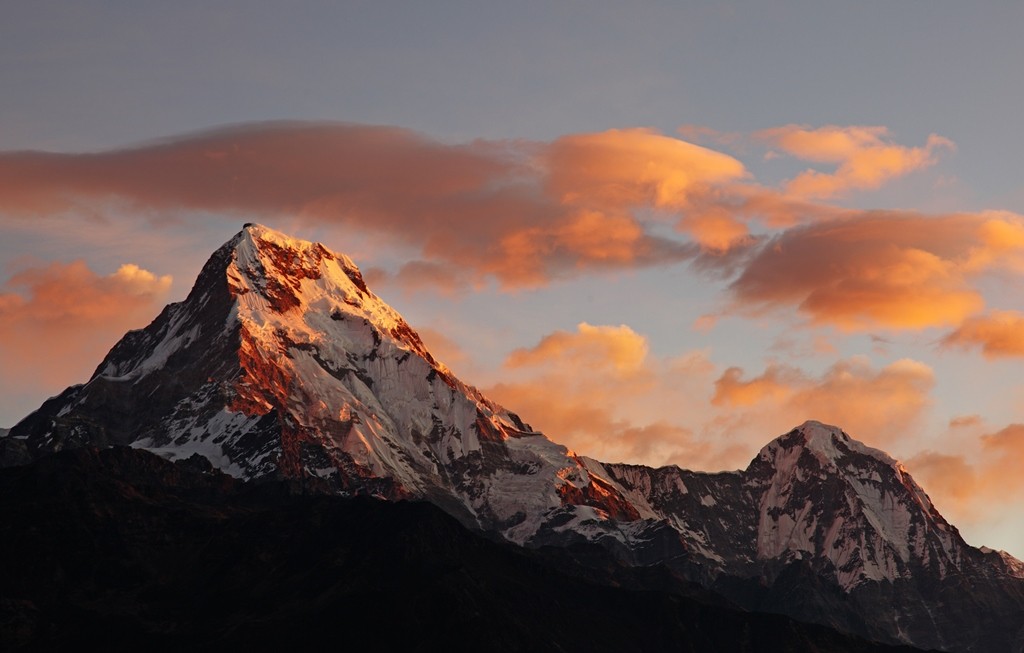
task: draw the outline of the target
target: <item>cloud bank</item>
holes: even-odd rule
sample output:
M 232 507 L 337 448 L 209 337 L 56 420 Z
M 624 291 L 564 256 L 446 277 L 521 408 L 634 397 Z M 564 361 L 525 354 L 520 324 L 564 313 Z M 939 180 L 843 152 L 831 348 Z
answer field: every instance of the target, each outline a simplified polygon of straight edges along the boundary
M 0 291 L 0 358 L 4 360 L 2 382 L 11 392 L 23 387 L 58 387 L 84 382 L 115 341 L 129 329 L 143 326 L 155 317 L 163 305 L 172 282 L 171 276 L 158 276 L 133 264 L 124 264 L 112 274 L 101 276 L 89 269 L 83 261 L 54 263 L 45 267 L 25 269 L 9 278 Z
M 686 259 L 695 251 L 688 244 L 653 234 L 641 213 L 645 210 L 678 210 L 693 195 L 745 174 L 742 164 L 729 156 L 642 128 L 562 137 L 550 142 L 480 141 L 459 145 L 444 144 L 401 128 L 333 123 L 268 123 L 229 127 L 120 150 L 78 154 L 31 152 L 0 152 L 0 213 L 24 216 L 82 211 L 102 204 L 144 213 L 192 211 L 261 218 L 295 216 L 313 222 L 356 227 L 418 249 L 425 260 L 475 281 L 493 277 L 505 288 L 540 286 L 552 279 L 594 269 L 643 266 Z M 438 272 L 434 278 L 443 284 L 456 276 Z

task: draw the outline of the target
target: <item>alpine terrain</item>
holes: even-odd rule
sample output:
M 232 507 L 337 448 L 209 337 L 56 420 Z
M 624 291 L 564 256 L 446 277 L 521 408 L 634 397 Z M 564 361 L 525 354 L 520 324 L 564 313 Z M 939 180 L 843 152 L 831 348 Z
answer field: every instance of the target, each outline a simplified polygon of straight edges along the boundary
M 631 569 L 663 569 L 681 585 L 699 586 L 725 604 L 758 613 L 779 613 L 879 642 L 951 651 L 1024 652 L 1024 564 L 1005 553 L 968 546 L 898 461 L 851 438 L 840 429 L 810 420 L 766 445 L 744 471 L 712 473 L 599 462 L 567 450 L 457 378 L 431 354 L 403 318 L 369 290 L 353 261 L 322 246 L 250 224 L 212 255 L 185 301 L 167 306 L 150 326 L 124 335 L 85 384 L 69 387 L 0 437 L 0 461 L 5 466 L 26 465 L 58 451 L 129 446 L 181 462 L 205 458 L 213 468 L 243 482 L 282 483 L 312 494 L 426 500 L 477 533 L 539 551 L 603 551 Z

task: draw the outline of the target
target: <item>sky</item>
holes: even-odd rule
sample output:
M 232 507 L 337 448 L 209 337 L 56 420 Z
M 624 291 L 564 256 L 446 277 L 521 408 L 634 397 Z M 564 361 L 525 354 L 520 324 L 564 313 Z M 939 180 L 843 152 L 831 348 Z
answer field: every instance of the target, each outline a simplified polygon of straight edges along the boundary
M 1017 2 L 504 2 L 177 2 L 0 2 L 0 384 L 0 426 L 11 426 L 69 384 L 84 382 L 125 330 L 145 326 L 167 302 L 184 299 L 206 257 L 248 222 L 258 222 L 346 253 L 359 264 L 374 291 L 400 311 L 451 369 L 558 442 L 598 459 L 713 470 L 742 468 L 773 438 L 810 418 L 839 425 L 854 437 L 897 456 L 968 541 L 1024 555 L 1024 375 L 1024 187 L 1020 180 L 1024 4 Z

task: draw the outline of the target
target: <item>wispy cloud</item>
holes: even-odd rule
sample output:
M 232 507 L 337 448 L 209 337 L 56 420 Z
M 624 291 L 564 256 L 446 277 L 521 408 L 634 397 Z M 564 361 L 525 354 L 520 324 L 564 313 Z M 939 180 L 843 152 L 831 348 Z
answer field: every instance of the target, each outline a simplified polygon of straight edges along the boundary
M 946 346 L 956 346 L 964 348 L 979 347 L 986 358 L 1024 357 L 1024 313 L 1016 311 L 992 311 L 985 314 L 969 318 L 955 330 L 944 337 L 942 342 Z
M 650 356 L 647 338 L 627 326 L 593 325 L 581 322 L 574 331 L 555 331 L 543 337 L 535 346 L 513 351 L 507 358 L 503 375 L 508 380 L 485 389 L 486 393 L 507 406 L 513 407 L 534 425 L 576 451 L 610 461 L 642 461 L 656 465 L 672 463 L 713 467 L 722 462 L 722 453 L 735 453 L 700 438 L 680 416 L 704 403 L 714 368 L 703 352 L 691 352 L 680 357 L 665 359 Z
M 506 365 L 511 368 L 547 364 L 555 360 L 584 368 L 593 366 L 604 367 L 609 366 L 620 373 L 636 372 L 642 369 L 648 355 L 648 344 L 646 339 L 626 325 L 612 326 L 594 326 L 584 322 L 579 324 L 576 331 L 556 331 L 543 337 L 536 346 L 514 350 L 508 357 Z
M 930 393 L 935 383 L 933 370 L 924 363 L 908 359 L 901 359 L 877 369 L 864 357 L 853 357 L 837 361 L 819 376 L 813 376 L 796 367 L 778 363 L 769 365 L 757 376 L 747 378 L 744 370 L 737 367 L 727 368 L 715 382 L 714 405 L 746 413 L 765 425 L 774 424 L 778 430 L 794 420 L 794 415 L 839 425 L 855 436 L 883 449 L 891 448 L 894 443 L 913 434 L 930 402 Z
M 884 449 L 911 441 L 920 431 L 935 382 L 933 369 L 923 363 L 903 358 L 878 368 L 863 356 L 839 359 L 818 376 L 788 364 L 773 363 L 753 377 L 739 367 L 720 368 L 705 351 L 692 351 L 677 357 L 652 356 L 646 337 L 627 326 L 596 326 L 581 322 L 574 331 L 559 330 L 542 337 L 534 346 L 513 351 L 507 358 L 503 375 L 507 380 L 484 390 L 504 404 L 513 407 L 559 442 L 603 459 L 639 462 L 655 465 L 673 463 L 693 468 L 714 469 L 745 466 L 768 437 L 785 432 L 801 420 L 812 418 L 842 426 L 856 436 Z
M 788 154 L 807 161 L 836 165 L 834 172 L 823 172 L 809 168 L 787 183 L 785 189 L 788 194 L 810 198 L 829 198 L 846 194 L 852 191 L 877 189 L 887 182 L 913 171 L 933 165 L 940 150 L 952 150 L 956 146 L 948 139 L 931 133 L 923 147 L 905 147 L 892 142 L 888 130 L 880 126 L 838 126 L 832 125 L 816 128 L 791 124 L 758 132 L 755 136 Z
M 1020 473 L 1020 461 L 1024 455 L 1024 424 L 1011 424 L 999 430 L 978 435 L 972 442 L 973 455 L 927 451 L 907 460 L 907 467 L 928 491 L 942 511 L 956 523 L 968 525 L 988 520 L 1017 506 L 1024 497 L 1024 477 Z M 980 421 L 965 426 L 980 426 Z

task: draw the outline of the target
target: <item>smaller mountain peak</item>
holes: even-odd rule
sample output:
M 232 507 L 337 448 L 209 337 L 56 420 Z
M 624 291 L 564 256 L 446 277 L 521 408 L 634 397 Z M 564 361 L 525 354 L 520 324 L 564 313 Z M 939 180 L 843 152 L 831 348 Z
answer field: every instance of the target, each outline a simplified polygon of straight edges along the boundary
M 843 441 L 849 441 L 849 437 L 840 427 L 828 424 L 815 420 L 808 420 L 794 429 L 803 434 L 808 444 L 813 446 L 823 444 L 830 441 L 834 438 Z
M 993 549 L 986 546 L 982 546 L 978 549 L 984 554 L 999 561 L 999 565 L 1005 573 L 1011 576 L 1024 579 L 1024 563 L 1005 551 Z
M 855 443 L 840 427 L 823 423 L 815 420 L 808 420 L 793 430 L 802 436 L 803 444 L 806 448 L 832 461 Z
M 761 450 L 759 457 L 764 460 L 778 461 L 799 449 L 809 451 L 824 465 L 835 465 L 840 458 L 851 455 L 869 457 L 891 466 L 898 464 L 896 460 L 883 451 L 869 446 L 851 437 L 839 427 L 814 420 L 807 421 L 774 440 Z

